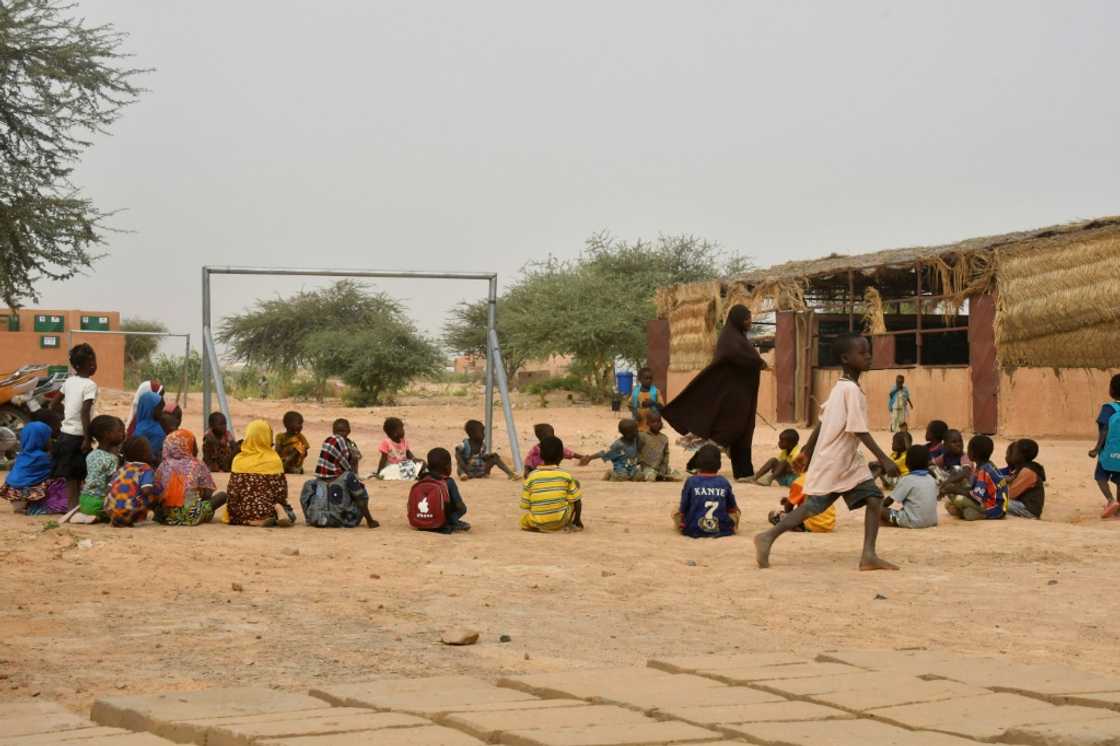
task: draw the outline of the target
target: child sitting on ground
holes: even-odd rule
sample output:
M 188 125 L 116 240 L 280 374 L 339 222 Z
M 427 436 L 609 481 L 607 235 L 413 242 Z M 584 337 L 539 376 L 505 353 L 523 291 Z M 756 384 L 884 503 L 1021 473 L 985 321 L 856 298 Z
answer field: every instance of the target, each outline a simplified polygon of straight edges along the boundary
M 1094 447 L 1089 453 L 1089 457 L 1097 460 L 1094 479 L 1106 500 L 1106 505 L 1101 517 L 1105 519 L 1115 517 L 1120 511 L 1120 374 L 1116 374 L 1110 379 L 1109 394 L 1111 400 L 1103 405 L 1096 420 L 1098 431 L 1098 439 Z M 1113 497 L 1111 484 L 1116 486 L 1117 496 Z
M 945 495 L 953 494 L 966 495 L 971 492 L 973 465 L 965 452 L 963 437 L 961 431 L 949 429 L 946 433 L 940 457 L 931 460 L 930 470 L 940 487 L 940 494 Z
M 881 515 L 883 525 L 895 527 L 917 529 L 937 526 L 938 520 L 938 485 L 929 472 L 929 451 L 924 445 L 915 445 L 906 450 L 906 471 L 897 481 L 890 498 L 891 508 Z
M 494 467 L 499 468 L 509 479 L 514 480 L 519 477 L 505 464 L 497 453 L 485 451 L 485 440 L 486 432 L 484 424 L 477 420 L 468 420 L 465 424 L 464 429 L 467 437 L 455 450 L 459 476 L 463 480 L 483 478 L 488 477 Z
M 927 425 L 925 433 L 926 446 L 930 453 L 931 464 L 933 464 L 942 456 L 943 450 L 943 442 L 949 429 L 946 422 L 939 420 L 931 420 Z
M 405 435 L 405 427 L 403 421 L 396 417 L 388 417 L 383 424 L 383 430 L 386 436 L 379 445 L 380 458 L 375 477 L 385 480 L 414 480 L 420 473 L 423 463 L 414 456 L 410 448 L 410 444 Z
M 409 522 L 415 529 L 449 534 L 458 531 L 470 531 L 470 524 L 460 519 L 468 511 L 455 481 L 452 477 L 452 458 L 450 452 L 443 448 L 436 448 L 428 451 L 426 468 L 419 480 L 410 490 L 407 508 Z
M 148 513 L 159 497 L 155 483 L 155 471 L 152 466 L 153 458 L 148 440 L 142 436 L 133 436 L 124 441 L 122 452 L 124 463 L 112 477 L 104 505 L 104 513 L 113 527 L 130 527 L 147 519 Z
M 611 481 L 641 481 L 642 476 L 638 466 L 639 434 L 637 423 L 631 419 L 622 419 L 618 425 L 619 438 L 613 442 L 609 448 L 585 457 L 581 461 L 581 465 L 587 465 L 591 460 L 598 459 L 611 462 L 612 468 L 605 473 L 604 479 Z
M 527 474 L 533 470 L 541 466 L 543 462 L 540 452 L 540 442 L 547 437 L 555 437 L 555 432 L 552 425 L 545 423 L 540 423 L 534 426 L 534 433 L 539 441 L 530 450 L 524 461 L 524 473 Z M 565 446 L 563 458 L 568 459 L 582 460 L 584 456 L 573 451 Z
M 332 435 L 336 437 L 345 445 L 349 452 L 347 460 L 350 466 L 350 470 L 357 476 L 359 472 L 362 454 L 356 443 L 350 437 L 351 431 L 351 425 L 348 419 L 342 418 L 338 418 L 332 424 Z
M 351 442 L 348 437 L 350 430 L 348 420 L 340 419 L 334 422 L 331 435 L 324 439 L 316 466 L 315 478 L 306 482 L 301 490 L 300 501 L 306 524 L 317 527 L 334 527 L 355 528 L 364 519 L 370 529 L 380 526 L 370 513 L 368 492 L 357 476 L 357 461 L 360 455 L 355 456 Z
M 949 514 L 967 521 L 1002 519 L 1006 513 L 1008 500 L 1006 479 L 990 461 L 995 446 L 989 436 L 977 435 L 970 439 L 968 447 L 968 456 L 975 465 L 968 495 L 956 494 L 949 495 L 946 504 L 946 509 Z
M 651 413 L 648 419 L 649 432 L 639 433 L 639 442 L 638 463 L 640 475 L 640 481 L 662 481 L 675 482 L 681 479 L 679 473 L 671 468 L 670 464 L 669 443 L 668 437 L 662 432 L 663 424 L 660 413 Z
M 793 462 L 800 453 L 799 443 L 800 435 L 795 429 L 786 429 L 779 434 L 777 446 L 778 452 L 764 463 L 753 478 L 755 483 L 765 486 L 769 486 L 775 482 L 784 487 L 789 487 L 795 481 L 797 474 L 793 468 Z
M 908 473 L 907 460 L 907 452 L 912 444 L 912 437 L 908 431 L 898 431 L 893 434 L 890 459 L 898 467 L 900 476 L 904 476 Z M 881 481 L 885 489 L 893 489 L 897 481 L 884 476 L 881 465 L 874 461 L 868 464 L 873 476 Z
M 86 477 L 81 487 L 78 508 L 66 519 L 72 523 L 93 523 L 105 518 L 105 506 L 110 484 L 120 465 L 120 455 L 121 447 L 126 438 L 126 427 L 124 422 L 115 416 L 101 415 L 94 418 L 90 425 L 91 435 L 97 447 L 86 456 Z
M 212 472 L 219 473 L 229 472 L 237 449 L 232 436 L 228 429 L 228 424 L 223 412 L 212 412 L 208 419 L 209 427 L 203 438 L 203 462 Z
M 1005 473 L 1008 483 L 1008 513 L 1018 517 L 1033 519 L 1040 519 L 1044 507 L 1046 474 L 1044 468 L 1036 460 L 1039 450 L 1037 442 L 1030 439 L 1020 439 L 1009 444 L 1006 454 L 1007 468 Z
M 520 520 L 520 528 L 527 531 L 552 532 L 563 530 L 581 531 L 584 526 L 581 519 L 582 509 L 582 495 L 580 483 L 566 471 L 558 467 L 564 455 L 564 445 L 558 437 L 550 436 L 541 440 L 540 447 L 543 464 L 525 477 L 519 508 L 524 511 Z
M 20 450 L 16 456 L 4 484 L 0 489 L 0 496 L 10 501 L 14 512 L 38 515 L 67 513 L 68 508 L 68 493 L 63 479 L 51 476 L 54 469 L 54 462 L 49 452 L 52 433 L 50 426 L 44 422 L 28 422 L 22 429 L 19 436 Z
M 693 538 L 721 537 L 734 535 L 738 529 L 740 513 L 730 482 L 718 473 L 721 466 L 721 456 L 718 447 L 706 445 L 700 448 L 696 457 L 697 474 L 690 477 L 684 484 L 678 510 L 673 515 L 674 525 L 683 535 Z
M 653 373 L 649 367 L 643 367 L 638 372 L 638 386 L 634 387 L 631 396 L 630 410 L 632 417 L 638 424 L 639 432 L 643 433 L 649 431 L 653 415 L 660 417 L 660 411 L 664 404 L 657 388 L 653 383 Z
M 791 512 L 803 503 L 805 496 L 804 492 L 805 474 L 800 472 L 790 486 L 788 496 L 783 498 L 780 502 L 782 510 L 771 511 L 768 515 L 769 522 L 773 525 L 777 525 L 786 514 Z M 797 532 L 828 533 L 835 529 L 836 519 L 835 505 L 831 505 L 822 512 L 804 519 L 800 526 L 796 526 L 790 530 Z
M 302 432 L 304 420 L 301 414 L 295 411 L 289 411 L 284 414 L 282 421 L 286 432 L 277 434 L 275 440 L 275 450 L 280 457 L 286 474 L 304 474 L 303 465 L 311 446 Z

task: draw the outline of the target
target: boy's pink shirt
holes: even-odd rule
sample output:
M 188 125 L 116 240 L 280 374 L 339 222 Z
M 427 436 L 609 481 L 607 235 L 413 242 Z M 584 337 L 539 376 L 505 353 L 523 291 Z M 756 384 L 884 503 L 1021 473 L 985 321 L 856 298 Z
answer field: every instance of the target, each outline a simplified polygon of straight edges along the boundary
M 837 383 L 822 408 L 819 434 L 807 473 L 804 491 L 805 495 L 821 495 L 846 492 L 862 482 L 872 479 L 869 468 L 859 452 L 860 444 L 857 433 L 869 432 L 866 397 L 856 382 L 841 378 Z
M 538 443 L 532 447 L 525 459 L 525 466 L 530 469 L 534 469 L 544 464 L 540 454 L 540 444 Z M 565 446 L 563 453 L 564 459 L 570 459 L 574 458 L 574 452 Z

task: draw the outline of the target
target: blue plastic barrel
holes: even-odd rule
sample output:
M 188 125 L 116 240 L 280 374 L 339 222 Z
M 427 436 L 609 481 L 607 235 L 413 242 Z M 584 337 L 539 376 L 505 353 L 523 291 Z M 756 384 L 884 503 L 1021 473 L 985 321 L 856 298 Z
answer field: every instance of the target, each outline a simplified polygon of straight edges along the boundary
M 634 373 L 629 371 L 616 372 L 616 383 L 618 392 L 624 396 L 628 396 L 632 393 L 634 382 Z

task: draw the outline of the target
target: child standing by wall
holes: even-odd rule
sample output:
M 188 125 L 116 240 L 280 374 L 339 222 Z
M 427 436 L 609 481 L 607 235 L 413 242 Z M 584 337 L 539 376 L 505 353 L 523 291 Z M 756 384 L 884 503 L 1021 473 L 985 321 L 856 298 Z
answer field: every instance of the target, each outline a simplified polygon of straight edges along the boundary
M 109 490 L 109 486 L 120 465 L 120 455 L 121 447 L 126 438 L 126 427 L 124 422 L 116 417 L 108 415 L 97 416 L 91 423 L 90 432 L 98 447 L 88 454 L 86 460 L 86 477 L 81 487 L 78 510 L 67 519 L 73 523 L 93 523 L 105 518 L 105 505 Z
M 661 409 L 664 404 L 659 391 L 653 382 L 653 371 L 648 367 L 643 367 L 638 372 L 638 385 L 632 390 L 630 408 L 633 420 L 637 421 L 639 432 L 649 432 L 651 419 L 655 415 L 659 418 Z
M 1006 479 L 990 461 L 995 445 L 988 436 L 978 435 L 969 440 L 968 456 L 975 465 L 969 495 L 949 495 L 946 504 L 946 509 L 949 514 L 967 521 L 1002 519 L 1006 515 L 1008 499 Z
M 275 448 L 284 466 L 284 473 L 289 474 L 304 474 L 303 465 L 310 448 L 309 442 L 302 433 L 305 418 L 297 411 L 287 411 L 283 417 L 284 433 L 277 434 L 275 441 Z
M 541 466 L 543 462 L 540 452 L 540 443 L 544 438 L 551 437 L 555 437 L 555 432 L 553 426 L 547 423 L 539 423 L 534 426 L 534 435 L 538 438 L 538 443 L 531 448 L 526 457 L 524 463 L 524 472 L 526 475 L 533 470 Z M 571 459 L 582 460 L 584 456 L 573 451 L 565 446 L 563 459 Z
M 1106 402 L 1102 407 L 1096 421 L 1098 428 L 1098 439 L 1096 445 L 1089 453 L 1089 457 L 1097 460 L 1094 478 L 1106 500 L 1106 504 L 1101 518 L 1113 518 L 1120 512 L 1120 373 L 1111 378 L 1109 389 L 1110 402 Z M 1117 497 L 1113 496 L 1110 484 L 1116 485 Z
M 235 452 L 235 445 L 231 434 L 228 429 L 228 424 L 223 412 L 215 411 L 208 418 L 209 428 L 203 437 L 203 461 L 210 471 L 216 473 L 229 472 Z
M 1006 452 L 1008 488 L 1008 512 L 1018 517 L 1033 519 L 1040 519 L 1044 507 L 1046 474 L 1044 468 L 1036 461 L 1039 450 L 1037 442 L 1031 439 L 1022 439 L 1011 442 Z
M 85 476 L 85 458 L 91 447 L 89 428 L 98 391 L 97 384 L 91 379 L 98 369 L 96 355 L 90 344 L 82 343 L 71 349 L 69 355 L 70 364 L 74 372 L 63 384 L 62 391 L 63 418 L 60 435 L 55 444 L 52 455 L 54 460 L 54 476 L 65 480 L 70 508 L 77 506 L 80 485 Z
M 937 502 L 938 498 L 938 485 L 929 472 L 929 451 L 923 444 L 909 447 L 906 453 L 906 462 L 907 472 L 897 482 L 891 495 L 892 501 L 899 507 L 883 512 L 883 523 L 888 526 L 917 529 L 937 526 L 938 520 Z
M 684 483 L 678 510 L 673 516 L 677 528 L 683 535 L 694 538 L 733 536 L 738 528 L 740 512 L 730 483 L 718 473 L 721 466 L 721 457 L 719 448 L 713 445 L 705 445 L 698 451 L 695 462 L 698 472 Z
M 598 459 L 611 462 L 612 468 L 604 475 L 604 479 L 611 481 L 640 481 L 641 475 L 638 464 L 639 442 L 638 424 L 633 419 L 622 419 L 618 425 L 619 438 L 613 442 L 609 448 L 587 456 L 581 461 L 581 465 L 587 465 L 591 460 Z
M 405 429 L 403 421 L 395 417 L 388 417 L 383 424 L 383 430 L 386 436 L 379 446 L 380 459 L 377 471 L 378 478 L 392 480 L 413 480 L 418 476 L 423 465 L 413 454 L 405 434 Z
M 905 383 L 904 375 L 897 375 L 895 386 L 890 392 L 888 398 L 888 407 L 891 424 L 890 428 L 892 432 L 901 432 L 908 431 L 908 418 L 912 403 L 909 390 Z
M 563 458 L 564 448 L 562 441 L 555 437 L 547 437 L 540 443 L 543 465 L 525 477 L 520 504 L 523 513 L 520 522 L 521 529 L 528 531 L 551 532 L 563 530 L 581 531 L 584 527 L 582 521 L 582 494 L 579 482 L 559 466 Z
M 843 367 L 843 374 L 823 407 L 820 420 L 799 457 L 810 462 L 805 483 L 806 498 L 802 505 L 785 515 L 777 525 L 755 537 L 757 563 L 761 569 L 768 567 L 772 543 L 782 534 L 802 524 L 807 517 L 821 513 L 841 496 L 850 510 L 865 508 L 864 541 L 860 562 L 860 570 L 897 570 L 896 566 L 876 556 L 876 541 L 880 525 L 883 497 L 859 451 L 860 443 L 876 457 L 888 476 L 898 477 L 898 469 L 869 434 L 866 398 L 858 383 L 861 374 L 871 368 L 870 346 L 866 337 L 845 333 L 834 341 L 832 351 Z
M 485 427 L 483 423 L 477 420 L 467 420 L 464 429 L 467 437 L 455 450 L 456 459 L 460 478 L 464 480 L 488 477 L 494 467 L 499 468 L 509 479 L 514 480 L 519 477 L 504 463 L 498 454 L 485 451 Z

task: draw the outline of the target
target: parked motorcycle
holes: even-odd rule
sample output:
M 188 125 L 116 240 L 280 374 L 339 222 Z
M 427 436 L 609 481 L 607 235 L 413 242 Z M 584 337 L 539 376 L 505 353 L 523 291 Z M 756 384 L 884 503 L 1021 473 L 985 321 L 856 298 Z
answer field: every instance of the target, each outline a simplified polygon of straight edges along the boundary
M 61 388 L 68 374 L 61 372 L 49 375 L 49 366 L 33 364 L 25 366 L 8 374 L 0 374 L 0 428 L 6 428 L 12 432 L 17 439 L 24 425 L 30 422 L 35 412 L 53 405 L 61 395 Z M 7 454 L 0 454 L 0 462 L 5 460 Z

